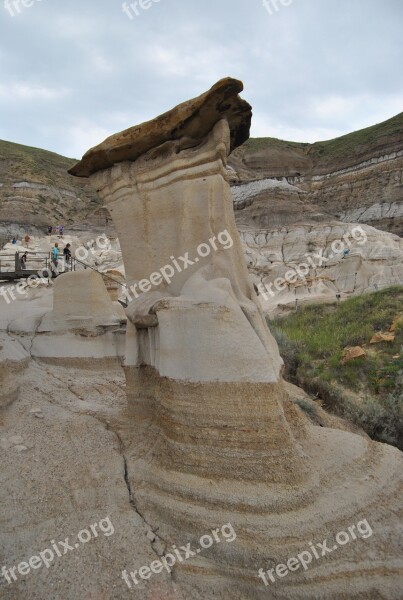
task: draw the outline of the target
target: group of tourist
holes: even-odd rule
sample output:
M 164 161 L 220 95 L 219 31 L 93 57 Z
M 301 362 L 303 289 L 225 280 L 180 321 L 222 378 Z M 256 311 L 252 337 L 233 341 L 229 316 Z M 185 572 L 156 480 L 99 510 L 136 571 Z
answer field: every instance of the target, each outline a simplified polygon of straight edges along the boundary
M 20 258 L 19 260 L 21 269 L 26 269 L 26 265 L 28 256 L 28 252 L 26 251 Z M 27 248 L 28 248 L 30 239 L 31 239 L 29 235 L 27 233 L 24 238 L 24 243 Z M 13 236 L 11 243 L 16 246 L 18 242 L 17 236 Z
M 59 273 L 57 272 L 60 257 L 60 253 L 59 244 L 55 243 L 54 247 L 53 247 L 51 252 L 52 270 L 55 276 Z M 68 270 L 71 264 L 72 255 L 71 252 L 71 244 L 67 243 L 63 250 L 63 255 L 65 263 L 66 270 Z M 27 267 L 28 252 L 27 251 L 19 258 L 20 268 L 24 271 Z
M 49 225 L 47 229 L 47 233 L 50 237 L 52 235 L 53 231 L 54 230 L 55 230 L 55 234 L 61 238 L 63 238 L 64 232 L 64 226 L 62 225 L 58 225 L 54 228 L 53 226 Z
M 61 250 L 57 241 L 51 251 L 51 269 L 55 277 L 58 273 L 58 265 L 62 254 L 63 257 L 65 270 L 68 271 L 71 267 L 72 261 L 71 244 L 67 243 L 61 252 Z M 54 228 L 50 224 L 47 228 L 47 235 L 52 235 L 54 229 L 59 238 L 63 238 L 64 232 L 64 226 L 58 225 Z M 27 269 L 27 261 L 29 257 L 28 251 L 25 251 L 19 258 L 19 268 L 23 270 Z M 24 237 L 24 244 L 28 249 L 31 238 L 27 233 Z M 17 235 L 12 238 L 12 244 L 17 246 L 18 242 Z
M 55 243 L 54 247 L 53 247 L 51 256 L 52 264 L 54 268 L 54 272 L 57 273 L 58 263 L 59 263 L 60 253 L 59 244 Z M 71 244 L 67 243 L 63 250 L 63 255 L 67 271 L 71 263 L 71 259 L 72 257 L 70 247 L 71 249 Z

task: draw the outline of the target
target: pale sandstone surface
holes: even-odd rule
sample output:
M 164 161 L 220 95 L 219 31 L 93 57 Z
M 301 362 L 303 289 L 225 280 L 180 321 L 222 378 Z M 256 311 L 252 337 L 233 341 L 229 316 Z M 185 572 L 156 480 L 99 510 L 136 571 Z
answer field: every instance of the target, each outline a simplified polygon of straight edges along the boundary
M 0 436 L 2 443 L 0 448 L 2 467 L 0 492 L 2 511 L 2 541 L 1 564 L 10 568 L 51 547 L 50 540 L 64 541 L 67 536 L 74 550 L 53 561 L 49 569 L 43 567 L 24 576 L 18 574 L 18 581 L 8 585 L 2 576 L 0 582 L 1 597 L 7 600 L 118 600 L 131 597 L 141 599 L 185 599 L 166 574 L 154 575 L 154 581 L 144 582 L 130 591 L 120 576 L 125 568 L 135 570 L 159 558 L 147 537 L 150 528 L 132 506 L 125 480 L 124 450 L 114 426 L 118 418 L 122 428 L 130 427 L 124 419 L 126 401 L 121 367 L 113 362 L 100 362 L 85 370 L 77 360 L 74 368 L 48 365 L 32 362 L 22 378 L 19 399 L 1 414 Z M 75 549 L 78 533 L 109 516 L 114 528 L 114 534 L 106 537 L 98 528 L 99 536 Z M 16 446 L 12 441 L 18 437 L 21 444 Z
M 20 336 L 21 342 L 33 357 L 45 359 L 97 359 L 122 357 L 124 352 L 124 339 L 126 316 L 122 307 L 118 302 L 113 302 L 107 290 L 100 274 L 88 269 L 81 271 L 66 273 L 49 282 L 41 283 L 39 288 L 27 289 L 25 296 L 15 293 L 16 299 L 7 305 L 2 297 L 1 302 L 3 322 L 9 333 Z M 28 302 L 29 309 L 25 310 Z
M 95 328 L 99 326 L 106 327 L 120 324 L 126 318 L 120 305 L 113 303 L 107 291 L 101 275 L 93 270 L 86 270 L 66 273 L 55 279 L 53 297 L 53 311 L 43 318 L 38 330 L 39 333 L 74 329 L 74 327 Z
M 20 386 L 20 377 L 29 363 L 29 355 L 20 344 L 8 337 L 5 332 L 0 332 L 0 378 L 2 390 L 0 397 L 0 411 L 17 399 Z
M 391 559 L 379 586 L 374 574 L 367 577 L 365 587 L 359 573 L 366 573 L 379 558 L 379 545 L 385 558 L 396 551 L 395 544 L 385 537 L 385 523 L 397 509 L 396 503 L 388 518 L 388 492 L 377 492 L 382 485 L 390 489 L 391 478 L 398 482 L 399 454 L 396 450 L 340 432 L 343 437 L 330 430 L 332 444 L 323 429 L 314 428 L 309 432 L 310 443 L 303 445 L 315 462 L 314 485 L 310 493 L 298 486 L 284 486 L 253 483 L 253 512 L 247 516 L 239 506 L 249 495 L 252 482 L 241 474 L 217 480 L 211 472 L 207 480 L 179 472 L 169 481 L 172 497 L 165 497 L 165 509 L 170 524 L 148 521 L 149 501 L 144 503 L 145 481 L 137 487 L 131 478 L 135 506 L 149 524 L 133 509 L 124 477 L 124 456 L 127 460 L 129 475 L 139 470 L 132 458 L 140 453 L 150 475 L 155 468 L 153 456 L 166 441 L 158 428 L 149 423 L 149 436 L 140 438 L 141 421 L 132 418 L 127 406 L 122 371 L 116 363 L 93 363 L 92 368 L 53 366 L 33 362 L 26 371 L 18 400 L 2 413 L 1 440 L 20 436 L 26 450 L 18 451 L 14 445 L 1 450 L 4 460 L 2 494 L 4 563 L 10 567 L 49 547 L 50 539 L 75 541 L 77 532 L 109 515 L 115 529 L 113 536 L 99 538 L 59 559 L 49 570 L 39 570 L 2 589 L 7 600 L 123 599 L 128 597 L 152 599 L 268 598 L 322 598 L 349 598 L 399 598 L 393 591 L 394 567 Z M 256 577 L 256 567 L 270 567 L 270 558 L 279 562 L 306 549 L 309 540 L 333 539 L 334 534 L 363 518 L 368 518 L 375 535 L 368 540 L 360 540 L 338 551 L 336 571 L 356 561 L 360 568 L 344 587 L 339 577 L 329 578 L 328 563 L 313 565 L 307 574 L 294 574 L 268 591 Z M 158 575 L 129 591 L 120 577 L 123 569 L 136 569 L 157 559 L 166 545 L 183 545 L 205 533 L 229 521 L 237 533 L 237 541 L 203 551 L 204 557 L 188 565 L 189 575 L 179 576 L 174 568 L 174 585 L 166 576 Z M 170 476 L 167 466 L 157 474 L 161 486 Z M 150 525 L 158 534 L 152 544 L 146 537 Z M 291 548 L 284 549 L 284 540 L 290 537 L 294 540 Z M 31 411 L 40 409 L 43 419 L 37 419 Z M 191 521 L 196 502 L 197 525 Z M 259 546 L 265 549 L 263 555 L 256 555 Z M 193 492 L 189 491 L 189 478 L 193 480 Z M 242 556 L 242 566 L 233 571 Z M 251 589 L 251 578 L 257 580 Z
M 247 374 L 249 368 L 253 370 L 252 381 L 276 381 L 282 363 L 275 343 L 265 323 L 247 272 L 233 214 L 231 193 L 225 178 L 224 163 L 230 148 L 230 130 L 225 120 L 220 120 L 204 142 L 195 149 L 184 150 L 175 142 L 160 156 L 146 155 L 135 162 L 123 162 L 109 169 L 92 175 L 91 180 L 108 207 L 118 231 L 128 285 L 132 286 L 161 269 L 173 257 L 190 255 L 194 264 L 175 274 L 170 283 L 164 282 L 157 288 L 161 295 L 147 310 L 164 320 L 164 327 L 152 327 L 144 330 L 142 298 L 134 298 L 127 309 L 130 320 L 138 329 L 128 327 L 126 364 L 135 366 L 144 363 L 158 368 L 161 360 L 161 375 L 175 378 L 187 359 L 191 368 L 179 378 L 193 381 L 208 380 L 211 357 L 206 346 L 211 343 L 213 352 L 216 346 L 220 357 L 217 375 L 209 374 L 212 380 L 232 381 L 234 377 L 242 378 L 242 372 L 234 373 L 234 354 L 227 354 L 231 347 L 230 336 L 244 337 L 245 343 L 241 356 Z M 196 249 L 226 230 L 232 241 L 232 246 L 226 249 L 220 245 L 205 258 L 196 255 Z M 199 344 L 195 344 L 191 321 L 196 324 L 198 318 L 204 319 L 203 325 L 194 329 L 207 337 Z M 197 309 L 197 314 L 183 323 L 186 314 Z M 219 323 L 222 331 L 220 336 L 213 334 Z M 235 330 L 233 318 L 239 323 Z M 139 341 L 145 336 L 145 344 Z
M 397 236 L 362 224 L 332 222 L 323 223 L 303 222 L 290 226 L 264 229 L 240 228 L 240 234 L 244 245 L 246 260 L 252 279 L 256 286 L 260 286 L 259 298 L 266 313 L 273 314 L 294 308 L 296 300 L 300 304 L 320 302 L 335 302 L 337 294 L 343 300 L 351 296 L 403 284 L 403 240 Z M 349 255 L 343 256 L 343 248 L 349 251 Z M 283 281 L 287 273 L 288 282 Z

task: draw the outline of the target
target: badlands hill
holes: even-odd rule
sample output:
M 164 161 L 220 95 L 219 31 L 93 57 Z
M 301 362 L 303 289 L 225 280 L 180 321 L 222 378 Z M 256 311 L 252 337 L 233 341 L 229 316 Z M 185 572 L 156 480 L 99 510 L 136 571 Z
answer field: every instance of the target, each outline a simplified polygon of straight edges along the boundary
M 403 283 L 403 187 L 402 183 L 403 163 L 403 113 L 383 123 L 327 142 L 319 142 L 313 145 L 281 141 L 272 138 L 250 139 L 230 156 L 229 162 L 236 219 L 244 245 L 248 265 L 257 289 L 269 288 L 269 292 L 261 297 L 265 310 L 270 313 L 294 307 L 295 303 L 309 303 L 321 301 L 335 301 L 338 294 L 342 298 Z M 274 282 L 289 273 L 300 272 L 301 264 L 306 274 L 273 290 Z M 356 240 L 352 245 L 345 241 L 353 232 L 362 235 L 365 243 Z M 348 256 L 334 250 L 338 246 L 348 249 Z M 315 259 L 321 252 L 327 260 Z
M 252 187 L 250 183 L 260 179 L 259 193 L 252 194 L 259 201 L 277 198 L 282 206 L 282 212 L 289 212 L 284 205 L 289 205 L 294 219 L 296 210 L 291 208 L 295 197 L 303 198 L 305 210 L 312 214 L 320 212 L 342 221 L 367 223 L 376 228 L 402 235 L 403 231 L 403 185 L 402 178 L 403 156 L 403 112 L 387 121 L 333 140 L 308 144 L 284 141 L 273 138 L 252 138 L 234 152 L 228 161 L 233 170 L 232 179 L 235 184 L 249 184 L 240 188 L 237 196 L 245 196 L 250 199 Z M 288 185 L 278 190 L 266 190 L 264 181 L 278 179 Z M 259 209 L 255 209 L 254 216 L 255 222 L 262 218 Z M 273 217 L 277 217 L 277 205 Z
M 0 140 L 0 224 L 12 223 L 24 226 L 37 226 L 42 228 L 49 223 L 77 224 L 86 220 L 100 207 L 100 201 L 84 180 L 79 180 L 67 174 L 67 170 L 73 166 L 76 161 L 47 151 Z

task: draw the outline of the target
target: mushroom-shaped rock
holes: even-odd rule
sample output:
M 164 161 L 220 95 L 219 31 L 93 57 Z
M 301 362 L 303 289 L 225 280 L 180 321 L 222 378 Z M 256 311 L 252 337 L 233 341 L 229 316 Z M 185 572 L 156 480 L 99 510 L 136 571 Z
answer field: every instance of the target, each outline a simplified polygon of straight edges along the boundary
M 203 141 L 207 135 L 223 117 L 227 120 L 230 131 L 230 149 L 233 150 L 248 139 L 252 115 L 251 106 L 244 100 L 240 98 L 239 94 L 243 89 L 243 83 L 233 78 L 225 78 L 218 82 L 207 92 L 194 99 L 185 102 L 155 119 L 113 135 L 97 146 L 91 149 L 84 155 L 83 159 L 70 170 L 70 174 L 81 177 L 87 177 L 96 172 L 111 167 L 117 163 L 129 160 L 134 161 L 142 155 L 168 141 L 180 141 L 180 148 L 194 147 Z

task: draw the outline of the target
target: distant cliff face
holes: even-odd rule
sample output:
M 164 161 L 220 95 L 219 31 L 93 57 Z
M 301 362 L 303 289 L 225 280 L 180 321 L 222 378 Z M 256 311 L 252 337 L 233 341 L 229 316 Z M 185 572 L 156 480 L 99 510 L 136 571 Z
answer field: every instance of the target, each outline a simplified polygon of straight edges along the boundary
M 245 209 L 241 201 L 243 184 L 260 179 L 276 179 L 285 181 L 292 186 L 287 202 L 292 204 L 296 193 L 304 203 L 309 214 L 316 211 L 342 221 L 363 223 L 403 236 L 403 112 L 395 117 L 383 123 L 330 141 L 307 144 L 287 142 L 270 138 L 251 139 L 233 153 L 229 160 L 232 181 L 236 186 L 237 206 L 241 211 Z M 275 218 L 277 208 L 271 206 L 278 204 L 278 192 L 269 189 L 259 194 L 257 201 L 265 204 L 267 217 Z M 245 187 L 246 195 L 250 198 L 249 189 Z M 249 213 L 253 210 L 249 201 Z M 237 216 L 242 219 L 240 212 Z
M 47 225 L 80 223 L 89 219 L 94 220 L 92 216 L 101 205 L 99 198 L 90 188 L 85 180 L 79 180 L 67 174 L 67 170 L 73 166 L 76 161 L 53 153 L 8 142 L 0 141 L 0 224 L 13 223 L 44 228 Z
M 270 139 L 251 139 L 233 153 L 229 160 L 229 175 L 231 180 L 236 220 L 244 246 L 248 267 L 265 311 L 272 313 L 293 308 L 296 302 L 303 303 L 331 301 L 372 290 L 403 284 L 403 113 L 385 123 L 330 141 L 309 145 Z M 331 245 L 340 243 L 348 233 L 362 226 L 366 241 L 364 245 L 354 243 L 346 256 L 332 252 Z M 325 260 L 320 266 L 310 261 L 315 253 L 323 253 Z M 291 277 L 302 265 L 307 272 L 306 277 Z M 281 289 L 272 291 L 276 281 L 282 281 Z M 293 281 L 283 281 L 287 271 Z

